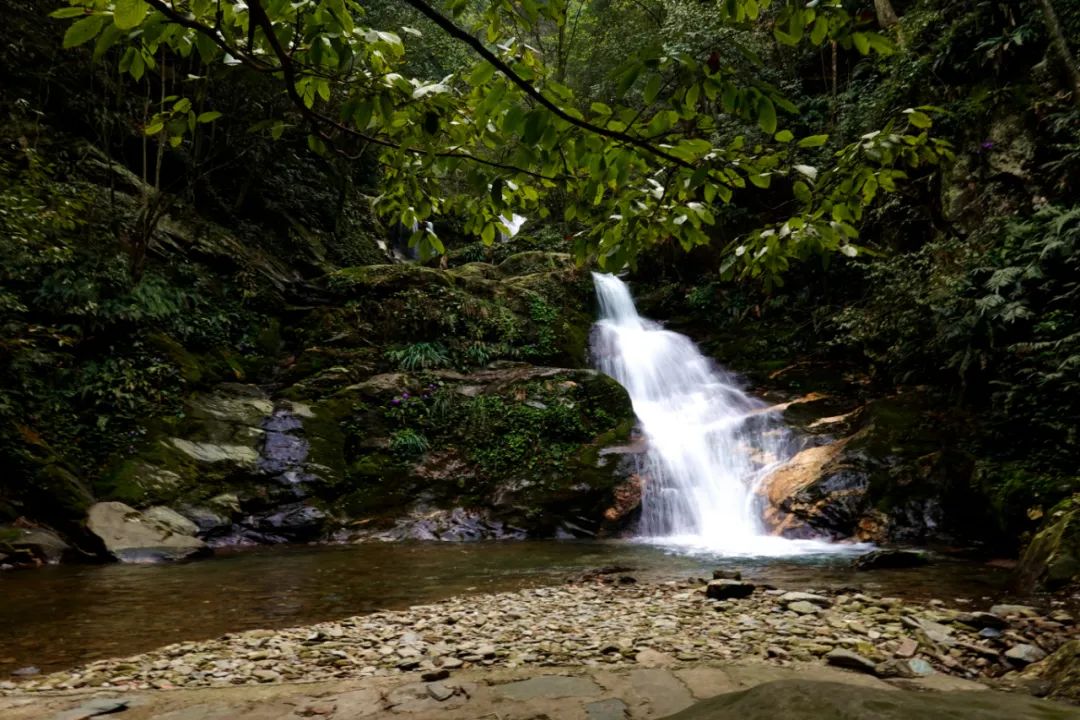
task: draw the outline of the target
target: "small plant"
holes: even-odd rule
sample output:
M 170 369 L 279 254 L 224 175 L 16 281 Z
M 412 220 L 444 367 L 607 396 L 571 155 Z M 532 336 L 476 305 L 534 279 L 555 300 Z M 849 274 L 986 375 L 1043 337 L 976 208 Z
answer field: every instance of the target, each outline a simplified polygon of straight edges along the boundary
M 404 370 L 411 371 L 443 367 L 448 367 L 451 363 L 448 351 L 441 343 L 418 342 L 399 348 L 388 350 L 386 354 L 387 359 L 395 363 Z
M 430 450 L 430 444 L 424 435 L 409 428 L 397 431 L 391 435 L 390 442 L 390 450 L 401 457 L 414 458 L 419 456 Z

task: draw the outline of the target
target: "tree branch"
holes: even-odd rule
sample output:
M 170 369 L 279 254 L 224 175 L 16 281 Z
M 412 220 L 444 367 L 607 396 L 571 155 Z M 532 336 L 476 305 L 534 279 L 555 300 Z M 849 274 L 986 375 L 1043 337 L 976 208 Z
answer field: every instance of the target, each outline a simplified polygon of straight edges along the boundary
M 631 134 L 602 127 L 581 119 L 574 117 L 546 97 L 534 86 L 519 75 L 506 63 L 488 49 L 484 44 L 461 28 L 448 18 L 422 0 L 402 0 L 407 4 L 426 16 L 453 38 L 469 46 L 473 51 L 490 64 L 526 94 L 550 112 L 564 121 L 591 133 L 619 141 L 685 169 L 696 170 L 695 165 L 670 154 Z

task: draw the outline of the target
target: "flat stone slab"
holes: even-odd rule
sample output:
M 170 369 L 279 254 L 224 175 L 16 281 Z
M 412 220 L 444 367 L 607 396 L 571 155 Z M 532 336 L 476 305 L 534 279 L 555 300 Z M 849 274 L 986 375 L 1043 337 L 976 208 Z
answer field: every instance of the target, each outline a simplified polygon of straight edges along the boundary
M 120 695 L 96 689 L 0 697 L 0 719 L 15 720 L 68 720 L 100 717 L 121 720 L 411 720 L 535 720 L 657 720 L 671 716 L 680 720 L 748 720 L 784 718 L 821 720 L 845 717 L 885 720 L 916 718 L 923 720 L 1057 720 L 1080 719 L 1080 708 L 990 690 L 977 683 L 938 676 L 888 684 L 874 677 L 813 664 L 780 667 L 763 663 L 626 670 L 580 666 L 560 668 L 560 674 L 536 675 L 532 668 L 474 670 L 451 673 L 448 679 L 423 683 L 420 674 L 308 683 L 269 683 L 264 685 L 154 691 Z M 120 701 L 129 702 L 127 709 L 110 715 L 89 715 L 87 711 L 106 710 Z
M 603 693 L 602 688 L 589 677 L 580 677 L 552 675 L 550 676 L 541 676 L 497 686 L 494 692 L 503 697 L 515 700 L 528 700 L 542 698 L 552 699 L 574 697 L 592 697 Z

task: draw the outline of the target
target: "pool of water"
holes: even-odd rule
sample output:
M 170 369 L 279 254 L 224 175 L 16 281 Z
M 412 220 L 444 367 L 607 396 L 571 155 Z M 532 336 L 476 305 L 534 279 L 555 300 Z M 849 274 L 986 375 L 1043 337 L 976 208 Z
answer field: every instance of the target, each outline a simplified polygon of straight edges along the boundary
M 970 599 L 978 606 L 1005 595 L 1009 572 L 983 564 L 943 561 L 918 569 L 856 573 L 850 569 L 850 555 L 806 553 L 797 557 L 720 557 L 708 551 L 631 542 L 524 541 L 496 543 L 407 543 L 263 548 L 227 553 L 205 561 L 167 565 L 54 566 L 41 569 L 0 573 L 0 678 L 19 668 L 34 666 L 45 672 L 104 657 L 132 654 L 177 641 L 210 638 L 247 629 L 285 627 L 425 603 L 460 594 L 502 591 L 561 582 L 588 569 L 616 565 L 632 567 L 630 574 L 642 581 L 708 576 L 717 567 L 739 568 L 747 579 L 793 588 L 858 587 L 868 592 L 917 599 Z

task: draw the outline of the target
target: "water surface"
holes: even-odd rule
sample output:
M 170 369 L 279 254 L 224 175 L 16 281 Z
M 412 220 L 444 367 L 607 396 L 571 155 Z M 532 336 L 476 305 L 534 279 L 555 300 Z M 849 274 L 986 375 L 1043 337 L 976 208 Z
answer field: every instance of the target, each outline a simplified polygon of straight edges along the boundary
M 132 654 L 182 640 L 205 639 L 247 629 L 287 627 L 430 602 L 460 594 L 503 591 L 562 582 L 586 570 L 613 565 L 631 566 L 630 574 L 643 581 L 709 576 L 716 566 L 739 568 L 748 579 L 793 588 L 859 587 L 873 593 L 920 599 L 975 598 L 979 605 L 1002 595 L 1009 573 L 983 565 L 946 562 L 921 569 L 856 573 L 849 569 L 850 558 L 834 554 L 779 558 L 721 558 L 706 551 L 694 552 L 633 542 L 524 541 L 479 543 L 408 543 L 263 548 L 236 552 L 189 564 L 155 565 L 58 566 L 0 573 L 0 678 L 15 669 L 31 665 L 49 671 L 104 657 Z

